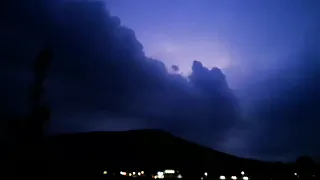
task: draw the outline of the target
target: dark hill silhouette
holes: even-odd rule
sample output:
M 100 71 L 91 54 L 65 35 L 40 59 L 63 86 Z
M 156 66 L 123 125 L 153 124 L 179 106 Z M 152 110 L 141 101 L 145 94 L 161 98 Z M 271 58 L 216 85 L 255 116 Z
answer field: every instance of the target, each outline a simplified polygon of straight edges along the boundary
M 134 130 L 123 132 L 94 132 L 70 134 L 59 135 L 48 139 L 48 147 L 51 159 L 49 171 L 54 171 L 55 174 L 59 174 L 58 172 L 65 174 L 75 173 L 90 174 L 98 174 L 102 172 L 104 168 L 118 168 L 134 170 L 155 170 L 161 168 L 172 168 L 179 169 L 185 173 L 190 172 L 194 173 L 213 172 L 217 174 L 238 174 L 243 170 L 254 173 L 261 171 L 267 171 L 271 164 L 255 160 L 251 160 L 237 157 L 220 152 L 195 144 L 174 136 L 166 132 L 158 130 Z

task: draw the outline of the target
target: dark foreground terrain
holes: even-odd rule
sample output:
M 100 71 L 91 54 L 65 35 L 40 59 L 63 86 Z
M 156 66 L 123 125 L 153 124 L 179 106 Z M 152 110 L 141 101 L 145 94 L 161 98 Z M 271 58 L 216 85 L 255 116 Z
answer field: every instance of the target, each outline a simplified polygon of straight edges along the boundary
M 86 133 L 68 134 L 45 138 L 44 144 L 31 147 L 29 145 L 21 146 L 19 153 L 11 153 L 11 159 L 7 166 L 12 167 L 12 159 L 18 160 L 18 166 L 12 170 L 5 172 L 17 178 L 36 176 L 48 179 L 66 178 L 79 179 L 133 179 L 160 179 L 155 176 L 159 171 L 163 171 L 167 169 L 175 170 L 176 174 L 170 178 L 178 178 L 177 174 L 182 175 L 182 179 L 220 179 L 222 175 L 227 179 L 233 179 L 230 177 L 235 176 L 237 180 L 264 179 L 319 179 L 319 166 L 303 160 L 299 163 L 286 164 L 282 163 L 273 163 L 241 158 L 213 150 L 184 140 L 174 136 L 166 132 L 157 130 L 134 130 L 136 131 L 118 132 L 94 132 Z M 305 178 L 305 173 L 310 178 Z M 143 176 L 140 172 L 144 172 Z
M 155 130 L 134 130 L 136 131 L 118 132 L 96 132 L 72 134 L 61 135 L 49 138 L 46 143 L 47 155 L 49 158 L 49 174 L 78 176 L 100 176 L 104 170 L 113 171 L 117 175 L 120 170 L 131 172 L 136 171 L 154 172 L 165 169 L 174 169 L 180 171 L 184 178 L 201 178 L 206 171 L 209 175 L 207 178 L 211 177 L 218 180 L 220 175 L 224 175 L 229 178 L 233 175 L 241 177 L 240 171 L 245 171 L 251 178 L 268 179 L 279 177 L 293 179 L 297 179 L 296 173 L 302 174 L 297 164 L 270 163 L 254 160 L 241 158 L 223 153 L 183 140 L 163 131 Z M 318 176 L 316 167 L 308 167 L 308 172 L 314 176 Z

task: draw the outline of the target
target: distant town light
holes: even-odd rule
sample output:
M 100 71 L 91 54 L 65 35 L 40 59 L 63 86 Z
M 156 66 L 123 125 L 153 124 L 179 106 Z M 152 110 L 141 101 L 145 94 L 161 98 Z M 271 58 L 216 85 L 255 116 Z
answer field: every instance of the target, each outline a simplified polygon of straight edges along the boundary
M 226 179 L 225 176 L 221 175 L 220 178 L 221 180 L 225 180 Z
M 129 173 L 129 176 L 132 176 L 132 173 Z
M 120 174 L 125 176 L 126 174 L 126 172 L 120 171 Z
M 138 176 L 142 175 L 140 174 L 142 173 L 138 172 Z
M 181 179 L 182 177 L 182 175 L 180 173 L 177 177 L 177 178 Z
M 141 171 L 141 174 L 144 174 L 144 171 Z
M 133 172 L 132 174 L 135 175 L 137 173 Z
M 169 174 L 174 174 L 175 172 L 175 170 L 165 170 L 164 173 Z
M 236 180 L 238 178 L 235 176 L 231 176 L 231 178 L 232 180 Z
M 241 175 L 244 175 L 245 174 L 244 171 L 241 171 Z
M 103 174 L 106 175 L 107 173 L 107 171 L 103 171 Z
M 295 176 L 297 176 L 297 173 L 294 173 Z
M 206 176 L 208 176 L 208 173 L 206 172 L 203 174 Z
M 248 180 L 249 179 L 246 175 L 245 177 L 244 175 L 243 180 Z
M 164 173 L 162 171 L 158 171 L 160 172 L 157 172 L 157 176 L 156 177 L 160 179 L 163 179 L 164 177 Z

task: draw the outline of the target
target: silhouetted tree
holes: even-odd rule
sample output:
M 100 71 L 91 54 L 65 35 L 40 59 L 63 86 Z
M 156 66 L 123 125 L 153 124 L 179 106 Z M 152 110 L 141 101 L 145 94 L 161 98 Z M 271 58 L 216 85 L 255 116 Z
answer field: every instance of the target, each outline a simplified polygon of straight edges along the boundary
M 22 176 L 25 178 L 29 177 L 33 178 L 41 176 L 41 173 L 43 173 L 45 166 L 42 155 L 45 153 L 43 147 L 43 143 L 42 141 L 44 137 L 45 124 L 49 121 L 50 117 L 50 109 L 47 105 L 42 102 L 42 96 L 44 92 L 43 86 L 52 57 L 51 53 L 49 49 L 44 49 L 39 55 L 36 60 L 34 66 L 34 80 L 33 84 L 31 88 L 30 97 L 30 114 L 25 118 L 19 120 L 18 125 L 16 130 L 17 134 L 16 135 L 18 142 L 15 153 L 17 159 L 14 174 L 14 176 L 18 177 Z
M 49 107 L 45 104 L 42 103 L 42 97 L 44 93 L 44 89 L 43 86 L 45 79 L 47 76 L 48 69 L 50 64 L 52 60 L 52 57 L 51 50 L 48 48 L 42 51 L 37 58 L 34 67 L 34 83 L 32 88 L 31 101 L 31 105 L 32 109 L 30 119 L 30 128 L 31 132 L 35 132 L 36 133 L 33 137 L 35 138 L 40 137 L 40 138 L 44 136 L 44 125 L 49 121 L 50 115 L 50 111 Z
M 31 85 L 29 104 L 30 110 L 30 114 L 25 118 L 20 119 L 16 128 L 16 132 L 18 132 L 18 137 L 22 142 L 20 143 L 29 143 L 39 141 L 44 135 L 44 125 L 49 121 L 50 115 L 50 110 L 48 106 L 42 102 L 42 97 L 44 93 L 44 89 L 43 86 L 52 57 L 51 53 L 49 49 L 45 49 L 41 51 L 36 60 L 33 69 L 34 74 L 34 78 L 32 86 Z
M 52 53 L 51 55 L 50 49 L 43 49 L 45 50 L 41 51 L 37 58 L 35 62 L 33 72 L 34 70 L 34 82 L 32 87 L 30 100 L 31 100 L 32 107 L 36 109 L 40 105 L 41 101 L 41 98 L 44 92 L 43 88 L 43 84 L 45 79 L 47 75 L 48 68 L 52 58 Z

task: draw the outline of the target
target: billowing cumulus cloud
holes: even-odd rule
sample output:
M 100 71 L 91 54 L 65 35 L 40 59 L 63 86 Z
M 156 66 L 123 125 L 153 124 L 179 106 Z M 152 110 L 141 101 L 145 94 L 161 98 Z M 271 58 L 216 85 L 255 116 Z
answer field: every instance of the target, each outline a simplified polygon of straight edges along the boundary
M 97 1 L 90 2 L 62 1 L 48 1 L 44 3 L 37 1 L 31 4 L 22 1 L 7 9 L 6 13 L 1 16 L 13 23 L 1 32 L 7 37 L 2 46 L 6 53 L 2 54 L 4 64 L 0 69 L 11 68 L 10 72 L 6 71 L 0 72 L 8 78 L 1 78 L 3 85 L 5 80 L 11 82 L 0 91 L 5 103 L 12 103 L 12 106 L 8 106 L 8 112 L 27 107 L 26 99 L 32 76 L 32 63 L 36 55 L 46 43 L 52 47 L 54 59 L 51 66 L 49 75 L 45 85 L 47 90 L 45 99 L 51 106 L 53 113 L 53 119 L 51 131 L 58 132 L 65 131 L 102 130 L 101 126 L 112 126 L 112 123 L 106 124 L 107 121 L 131 119 L 140 119 L 146 127 L 158 127 L 207 145 L 213 146 L 221 140 L 239 117 L 236 101 L 223 73 L 219 68 L 208 69 L 199 61 L 190 62 L 192 72 L 189 77 L 183 77 L 178 72 L 178 66 L 171 66 L 176 73 L 169 73 L 167 67 L 159 60 L 149 58 L 144 54 L 143 46 L 137 39 L 133 30 L 127 27 L 122 26 L 120 19 L 109 14 L 104 3 Z M 71 121 L 76 121 L 72 126 L 67 124 Z M 18 10 L 18 16 L 11 13 Z M 20 115 L 27 114 L 21 111 Z M 28 13 L 28 17 L 23 15 Z

